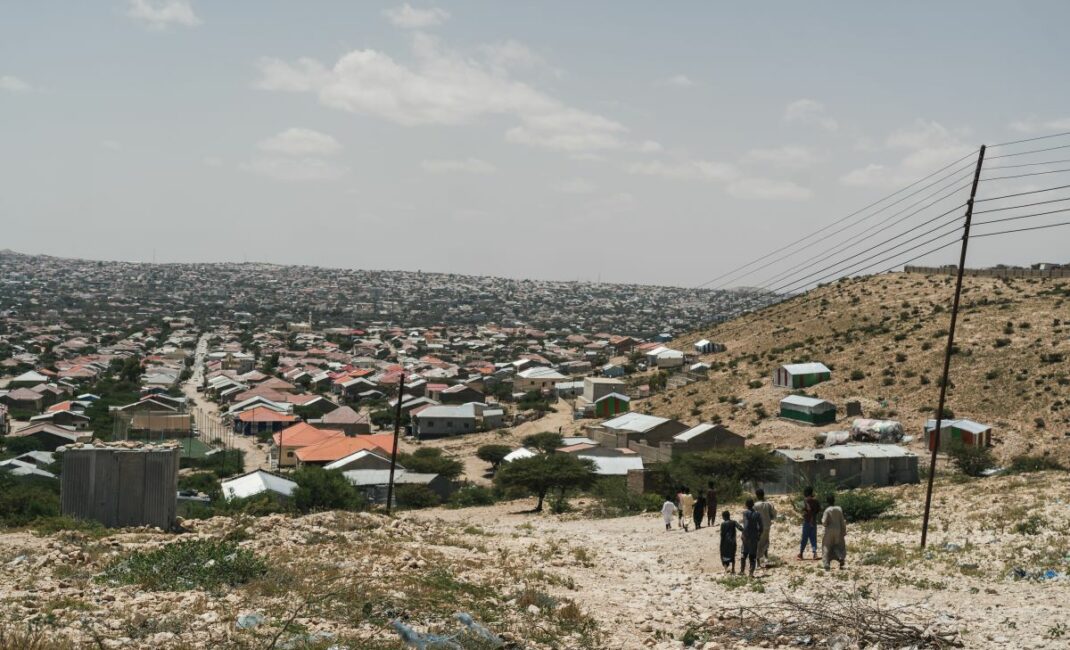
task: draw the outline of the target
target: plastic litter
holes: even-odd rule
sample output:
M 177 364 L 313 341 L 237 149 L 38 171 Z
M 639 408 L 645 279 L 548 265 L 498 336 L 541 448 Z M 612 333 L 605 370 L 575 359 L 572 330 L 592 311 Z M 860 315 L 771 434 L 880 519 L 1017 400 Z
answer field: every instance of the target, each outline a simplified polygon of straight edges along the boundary
M 262 614 L 256 613 L 252 613 L 250 614 L 240 615 L 236 622 L 238 629 L 253 629 L 264 623 L 266 619 Z
M 456 641 L 472 634 L 484 641 L 490 641 L 495 648 L 504 645 L 503 641 L 495 634 L 474 620 L 472 616 L 466 613 L 458 612 L 453 617 L 465 628 L 451 635 L 444 635 L 419 632 L 397 619 L 393 620 L 391 624 L 405 645 L 418 650 L 464 650 L 464 646 Z

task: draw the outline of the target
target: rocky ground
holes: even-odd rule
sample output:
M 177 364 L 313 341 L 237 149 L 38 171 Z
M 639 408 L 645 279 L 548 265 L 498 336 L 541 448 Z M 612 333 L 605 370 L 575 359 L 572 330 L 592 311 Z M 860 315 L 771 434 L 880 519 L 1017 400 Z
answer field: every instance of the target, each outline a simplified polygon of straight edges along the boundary
M 900 614 L 907 622 L 957 636 L 966 647 L 1056 648 L 1070 645 L 1070 474 L 1044 473 L 963 482 L 949 476 L 938 479 L 928 551 L 917 548 L 923 486 L 887 488 L 899 504 L 890 515 L 849 527 L 847 569 L 824 572 L 816 561 L 796 561 L 798 522 L 786 498 L 775 501 L 784 517 L 773 530 L 773 566 L 752 580 L 723 575 L 717 559 L 717 538 L 712 530 L 665 532 L 656 514 L 592 520 L 583 513 L 589 502 L 576 500 L 574 513 L 562 516 L 526 513 L 531 502 L 514 502 L 483 508 L 410 512 L 393 519 L 374 514 L 326 513 L 294 519 L 277 516 L 187 522 L 188 532 L 180 535 L 143 531 L 0 532 L 0 647 L 209 648 L 281 647 L 402 648 L 390 622 L 399 619 L 416 631 L 457 632 L 454 612 L 466 612 L 517 648 L 682 648 L 686 642 L 705 648 L 793 646 L 808 641 L 820 647 L 852 647 L 824 631 L 776 635 L 747 616 L 739 626 L 739 608 L 776 602 L 791 596 L 807 601 L 822 593 L 853 594 L 865 606 L 904 607 Z M 117 561 L 188 538 L 231 542 L 263 559 L 267 572 L 242 585 L 154 592 L 142 584 L 117 584 L 103 577 Z M 462 647 L 483 647 L 471 635 Z M 784 618 L 805 626 L 805 616 Z M 190 567 L 190 576 L 202 573 L 203 567 Z

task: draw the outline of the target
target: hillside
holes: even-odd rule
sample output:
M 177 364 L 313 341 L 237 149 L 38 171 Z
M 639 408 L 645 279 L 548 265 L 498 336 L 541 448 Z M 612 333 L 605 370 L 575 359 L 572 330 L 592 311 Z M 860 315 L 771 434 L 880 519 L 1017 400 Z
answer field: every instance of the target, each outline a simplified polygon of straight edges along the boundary
M 725 343 L 728 351 L 701 357 L 715 366 L 707 381 L 672 390 L 639 403 L 637 409 L 687 421 L 719 419 L 756 443 L 809 446 L 818 431 L 849 428 L 850 420 L 842 414 L 847 400 L 861 400 L 866 417 L 883 416 L 899 419 L 921 449 L 921 425 L 935 410 L 954 285 L 952 277 L 897 273 L 844 280 L 817 289 L 792 301 L 677 339 L 673 346 L 690 351 L 694 342 L 703 338 Z M 1066 459 L 1070 451 L 1070 280 L 965 278 L 947 407 L 958 417 L 967 417 L 995 426 L 996 455 L 1003 458 L 1030 450 L 1048 451 Z M 771 387 L 771 373 L 780 363 L 821 361 L 833 369 L 833 379 L 809 389 L 808 394 L 832 401 L 840 407 L 840 422 L 825 428 L 798 426 L 776 418 L 778 402 L 788 391 Z M 857 370 L 865 374 L 863 379 L 851 380 Z
M 1048 495 L 1067 492 L 1070 480 L 1066 473 L 1043 473 L 964 483 L 951 477 L 938 478 L 935 521 L 928 552 L 916 547 L 923 486 L 900 486 L 882 490 L 898 502 L 894 510 L 878 520 L 850 525 L 847 570 L 824 573 L 817 561 L 795 561 L 799 520 L 785 498 L 773 499 L 784 518 L 773 529 L 771 554 L 777 565 L 753 581 L 723 575 L 716 559 L 718 544 L 715 530 L 665 532 L 658 514 L 592 520 L 582 513 L 586 499 L 576 499 L 577 513 L 565 517 L 527 514 L 531 500 L 460 510 L 436 509 L 405 513 L 395 520 L 364 513 L 324 513 L 291 519 L 280 516 L 219 518 L 187 523 L 191 532 L 178 536 L 147 530 L 40 533 L 0 530 L 0 647 L 68 650 L 77 647 L 124 648 L 359 648 L 363 650 L 401 650 L 405 647 L 390 627 L 396 619 L 420 631 L 456 632 L 455 611 L 467 612 L 507 640 L 504 645 L 464 642 L 457 647 L 550 649 L 643 648 L 728 647 L 858 647 L 825 632 L 808 617 L 785 618 L 794 631 L 772 626 L 733 626 L 740 609 L 778 601 L 788 593 L 805 600 L 832 591 L 859 596 L 864 607 L 894 607 L 907 623 L 961 636 L 963 647 L 1061 648 L 1069 628 L 1064 605 L 1070 590 L 1065 576 L 1070 511 Z M 182 559 L 181 547 L 168 544 L 233 544 L 272 569 L 261 575 L 222 573 L 231 585 L 201 585 L 217 573 L 203 558 L 197 571 L 179 564 L 175 586 L 160 583 L 177 568 L 135 560 L 139 554 L 164 552 L 170 560 Z M 116 567 L 144 568 L 129 585 L 114 579 Z

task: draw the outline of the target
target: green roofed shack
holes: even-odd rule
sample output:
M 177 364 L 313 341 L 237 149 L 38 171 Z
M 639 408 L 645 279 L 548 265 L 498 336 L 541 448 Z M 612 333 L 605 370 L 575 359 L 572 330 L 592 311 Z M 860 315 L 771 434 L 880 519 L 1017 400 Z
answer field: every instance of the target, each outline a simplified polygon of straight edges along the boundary
M 796 395 L 791 395 L 780 400 L 780 416 L 789 419 L 813 425 L 823 425 L 835 422 L 836 418 L 836 407 L 828 401 Z
M 815 363 L 788 364 L 782 365 L 773 372 L 773 385 L 776 387 L 794 389 L 806 388 L 831 379 L 831 370 L 823 364 L 814 362 Z

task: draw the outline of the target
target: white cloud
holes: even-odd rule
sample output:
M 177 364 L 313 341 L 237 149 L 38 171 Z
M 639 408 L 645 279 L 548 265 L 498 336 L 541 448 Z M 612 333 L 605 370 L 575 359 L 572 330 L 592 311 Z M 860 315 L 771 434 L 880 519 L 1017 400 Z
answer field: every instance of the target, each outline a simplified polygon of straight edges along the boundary
M 0 91 L 3 91 L 18 94 L 30 92 L 32 89 L 31 85 L 20 78 L 12 75 L 0 75 Z
M 333 181 L 341 178 L 348 173 L 348 169 L 319 158 L 301 157 L 262 156 L 255 158 L 250 162 L 239 165 L 240 169 L 280 181 L 293 182 Z
M 782 147 L 765 149 L 761 148 L 749 150 L 743 157 L 743 162 L 765 164 L 782 167 L 804 167 L 816 163 L 820 158 L 804 147 L 787 145 Z
M 294 127 L 261 141 L 258 146 L 263 151 L 297 156 L 318 155 L 330 155 L 339 152 L 342 147 L 334 137 L 311 129 Z
M 100 142 L 101 146 L 107 149 L 114 151 L 118 151 L 122 149 L 122 145 L 117 141 L 110 139 L 105 139 Z
M 556 182 L 550 186 L 554 191 L 566 194 L 587 194 L 594 191 L 597 187 L 591 182 L 582 178 L 573 178 Z
M 490 174 L 497 171 L 496 167 L 490 163 L 476 158 L 469 158 L 465 159 L 425 160 L 420 163 L 425 171 L 438 174 L 447 173 Z
M 801 186 L 791 181 L 774 180 L 765 178 L 741 178 L 728 184 L 726 190 L 729 195 L 737 198 L 751 200 L 794 201 L 803 201 L 811 198 L 813 194 L 811 190 Z
M 625 140 L 627 129 L 616 121 L 594 113 L 569 106 L 526 83 L 516 80 L 490 63 L 466 57 L 440 47 L 434 39 L 419 32 L 413 39 L 414 64 L 406 65 L 381 52 L 369 49 L 352 51 L 344 55 L 330 68 L 312 59 L 300 59 L 294 65 L 274 58 L 260 61 L 260 77 L 255 85 L 266 90 L 314 93 L 323 105 L 341 110 L 369 115 L 407 126 L 424 125 L 459 125 L 494 116 L 508 116 L 519 122 L 505 133 L 509 142 L 576 154 L 616 149 L 642 148 Z
M 512 69 L 526 69 L 549 68 L 544 58 L 519 41 L 511 39 L 500 42 L 481 46 L 479 50 L 485 57 L 488 64 L 494 69 L 504 73 Z M 560 76 L 560 71 L 551 70 L 556 76 Z
M 664 85 L 682 88 L 691 87 L 697 85 L 695 81 L 694 81 L 684 74 L 676 74 L 664 80 Z
M 631 164 L 626 167 L 626 171 L 631 174 L 653 176 L 672 179 L 683 180 L 730 181 L 738 178 L 738 173 L 734 166 L 728 163 L 697 160 L 667 163 L 662 161 L 651 161 Z
M 1016 132 L 1028 134 L 1050 132 L 1058 132 L 1070 130 L 1070 117 L 1047 120 L 1041 120 L 1031 116 L 1031 117 L 1015 121 L 1010 124 L 1010 128 Z
M 787 104 L 783 118 L 786 123 L 796 123 L 810 125 L 815 125 L 827 131 L 836 131 L 839 126 L 837 121 L 828 114 L 825 106 L 816 100 L 806 99 L 800 99 Z
M 615 215 L 633 211 L 638 207 L 638 202 L 632 194 L 627 192 L 621 192 L 592 200 L 586 206 L 590 216 L 593 218 L 603 220 Z
M 951 130 L 936 122 L 919 119 L 910 125 L 892 132 L 884 139 L 883 147 L 873 147 L 900 157 L 898 161 L 889 164 L 881 163 L 871 163 L 848 172 L 839 179 L 843 185 L 860 187 L 893 188 L 909 184 L 969 153 L 975 147 L 961 139 L 970 133 L 967 129 Z
M 180 25 L 190 27 L 198 25 L 202 22 L 195 14 L 189 0 L 129 0 L 127 15 L 144 23 L 151 29 L 165 29 L 172 25 Z
M 384 16 L 395 26 L 407 29 L 422 29 L 439 25 L 451 16 L 448 12 L 440 8 L 418 9 L 407 3 L 403 5 L 382 11 Z

